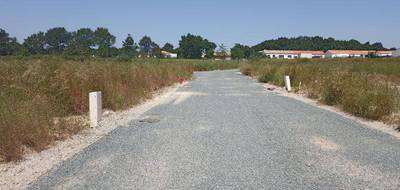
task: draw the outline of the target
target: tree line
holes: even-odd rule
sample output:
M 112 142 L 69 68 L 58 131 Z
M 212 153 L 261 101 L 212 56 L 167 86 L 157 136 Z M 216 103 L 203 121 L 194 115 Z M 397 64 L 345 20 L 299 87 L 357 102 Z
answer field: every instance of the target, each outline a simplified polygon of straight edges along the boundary
M 138 57 L 162 57 L 162 51 L 166 51 L 172 53 L 177 53 L 180 58 L 196 59 L 201 58 L 210 58 L 214 56 L 214 52 L 217 46 L 216 44 L 200 36 L 189 34 L 182 36 L 179 42 L 179 47 L 175 48 L 171 43 L 166 43 L 162 48 L 148 36 L 142 37 L 137 44 L 129 33 L 122 43 L 122 47 L 118 48 L 114 46 L 116 42 L 116 37 L 110 33 L 107 28 L 99 27 L 94 30 L 87 28 L 83 28 L 70 32 L 63 27 L 56 27 L 47 30 L 46 32 L 39 32 L 31 35 L 24 39 L 23 43 L 18 43 L 15 37 L 11 37 L 5 30 L 0 28 L 0 56 L 13 55 L 60 55 L 83 56 L 116 57 L 125 57 L 129 58 Z
M 353 39 L 349 40 L 337 40 L 333 38 L 325 38 L 318 36 L 311 37 L 303 36 L 293 38 L 286 38 L 284 37 L 272 40 L 268 40 L 254 46 L 253 49 L 260 51 L 265 49 L 272 50 L 318 50 L 322 51 L 333 50 L 388 50 L 379 42 L 375 42 L 377 43 L 370 44 L 370 42 L 362 43 L 358 41 Z
M 83 28 L 70 32 L 63 27 L 56 27 L 47 30 L 46 32 L 38 32 L 27 37 L 21 44 L 17 42 L 16 38 L 10 36 L 6 31 L 0 28 L 0 56 L 9 55 L 44 55 L 48 54 L 80 56 L 119 57 L 133 58 L 134 57 L 163 57 L 162 51 L 177 53 L 179 58 L 193 59 L 206 58 L 226 58 L 229 54 L 227 48 L 222 44 L 217 46 L 215 43 L 198 35 L 189 34 L 182 36 L 179 42 L 179 47 L 175 48 L 172 44 L 168 43 L 161 47 L 148 36 L 142 37 L 137 44 L 129 33 L 124 41 L 121 48 L 115 47 L 116 37 L 110 33 L 107 28 L 99 27 L 94 30 L 87 28 Z M 249 46 L 240 44 L 236 44 L 230 50 L 231 57 L 234 59 L 245 59 L 262 56 L 259 52 L 264 49 L 275 50 L 318 50 L 322 51 L 333 50 L 388 50 L 380 42 L 370 44 L 370 42 L 362 43 L 356 40 L 337 40 L 333 38 L 313 37 L 301 36 L 296 38 L 287 38 L 283 37 L 278 39 L 268 40 L 254 46 Z

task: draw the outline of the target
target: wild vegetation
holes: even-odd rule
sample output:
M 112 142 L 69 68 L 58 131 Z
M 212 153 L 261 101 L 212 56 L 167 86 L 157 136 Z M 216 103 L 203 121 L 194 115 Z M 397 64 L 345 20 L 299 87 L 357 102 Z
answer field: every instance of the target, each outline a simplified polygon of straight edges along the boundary
M 257 78 L 260 82 L 264 82 L 282 86 L 284 83 L 283 79 L 285 75 L 290 75 L 295 92 L 304 94 L 325 104 L 338 106 L 346 112 L 362 117 L 375 120 L 382 120 L 390 124 L 396 125 L 400 127 L 400 59 L 350 59 L 314 60 L 300 59 L 298 60 L 260 60 L 242 64 L 240 69 L 242 73 Z
M 20 159 L 25 151 L 29 150 L 40 151 L 47 148 L 53 141 L 65 138 L 80 131 L 85 125 L 81 118 L 75 116 L 84 115 L 88 112 L 88 93 L 92 91 L 102 91 L 104 109 L 115 110 L 125 109 L 151 97 L 153 92 L 161 88 L 190 79 L 193 71 L 237 68 L 238 62 L 231 62 L 199 60 L 135 59 L 136 60 L 111 58 L 107 59 L 93 58 L 64 58 L 57 56 L 40 56 L 23 58 L 5 57 L 0 59 L 0 160 L 10 161 Z

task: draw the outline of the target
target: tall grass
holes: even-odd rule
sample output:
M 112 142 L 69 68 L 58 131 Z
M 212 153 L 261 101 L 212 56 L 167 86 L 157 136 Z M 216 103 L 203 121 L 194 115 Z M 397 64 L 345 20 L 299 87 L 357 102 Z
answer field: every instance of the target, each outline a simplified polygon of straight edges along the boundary
M 384 120 L 391 115 L 400 111 L 400 59 L 320 59 L 314 60 L 301 59 L 299 60 L 262 60 L 254 61 L 241 65 L 241 72 L 249 76 L 257 77 L 260 82 L 266 82 L 278 85 L 283 85 L 283 79 L 284 75 L 290 75 L 292 83 L 296 92 L 305 93 L 308 97 L 316 99 L 328 105 L 335 105 L 340 107 L 345 111 L 360 117 L 377 120 Z
M 67 58 L 45 56 L 43 57 L 30 57 L 26 58 L 4 57 L 0 58 L 0 160 L 10 161 L 20 159 L 25 151 L 32 149 L 36 151 L 40 151 L 46 148 L 56 140 L 64 138 L 77 132 L 83 128 L 82 123 L 71 121 L 69 116 L 82 115 L 88 113 L 88 93 L 92 91 L 102 91 L 103 97 L 103 105 L 104 109 L 118 110 L 127 108 L 151 97 L 153 92 L 159 89 L 191 78 L 193 71 L 238 68 L 238 62 L 230 62 L 199 60 L 180 60 L 138 59 L 134 60 L 82 58 L 73 57 Z

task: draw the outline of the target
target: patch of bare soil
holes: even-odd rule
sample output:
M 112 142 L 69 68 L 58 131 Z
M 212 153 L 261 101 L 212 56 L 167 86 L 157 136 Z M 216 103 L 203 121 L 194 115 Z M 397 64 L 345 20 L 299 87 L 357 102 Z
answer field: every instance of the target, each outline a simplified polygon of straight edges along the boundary
M 335 151 L 339 149 L 339 146 L 335 143 L 326 139 L 326 138 L 321 137 L 317 137 L 315 136 L 311 138 L 310 142 L 315 145 L 322 149 L 323 150 L 331 151 Z

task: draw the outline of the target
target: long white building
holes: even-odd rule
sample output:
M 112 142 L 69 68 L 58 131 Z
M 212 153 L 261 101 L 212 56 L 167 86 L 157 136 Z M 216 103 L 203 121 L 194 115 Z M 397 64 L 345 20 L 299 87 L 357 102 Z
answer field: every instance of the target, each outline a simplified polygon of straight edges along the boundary
M 375 56 L 380 57 L 392 57 L 393 55 L 393 51 L 376 51 L 374 54 Z
M 367 57 L 370 53 L 372 51 L 356 50 L 329 50 L 325 53 L 325 57 L 328 58 L 348 58 L 352 57 L 357 58 L 363 58 Z
M 325 53 L 325 57 L 328 58 L 365 58 L 370 56 L 383 57 L 391 57 L 393 56 L 393 52 L 391 51 L 380 51 L 362 50 L 329 50 Z
M 175 53 L 173 53 L 165 51 L 161 51 L 161 55 L 162 54 L 164 58 L 176 58 L 179 56 Z
M 264 50 L 260 52 L 263 53 L 267 58 L 280 59 L 287 59 L 306 58 L 324 58 L 324 52 L 322 51 L 312 51 L 294 50 Z
M 397 50 L 397 55 L 395 52 L 391 51 L 385 51 L 363 50 L 329 50 L 325 52 L 323 51 L 315 51 L 295 50 L 264 50 L 260 52 L 263 53 L 267 58 L 278 59 L 285 59 L 308 58 L 361 58 L 374 57 L 372 56 L 379 57 L 385 57 L 400 56 L 399 50 Z

